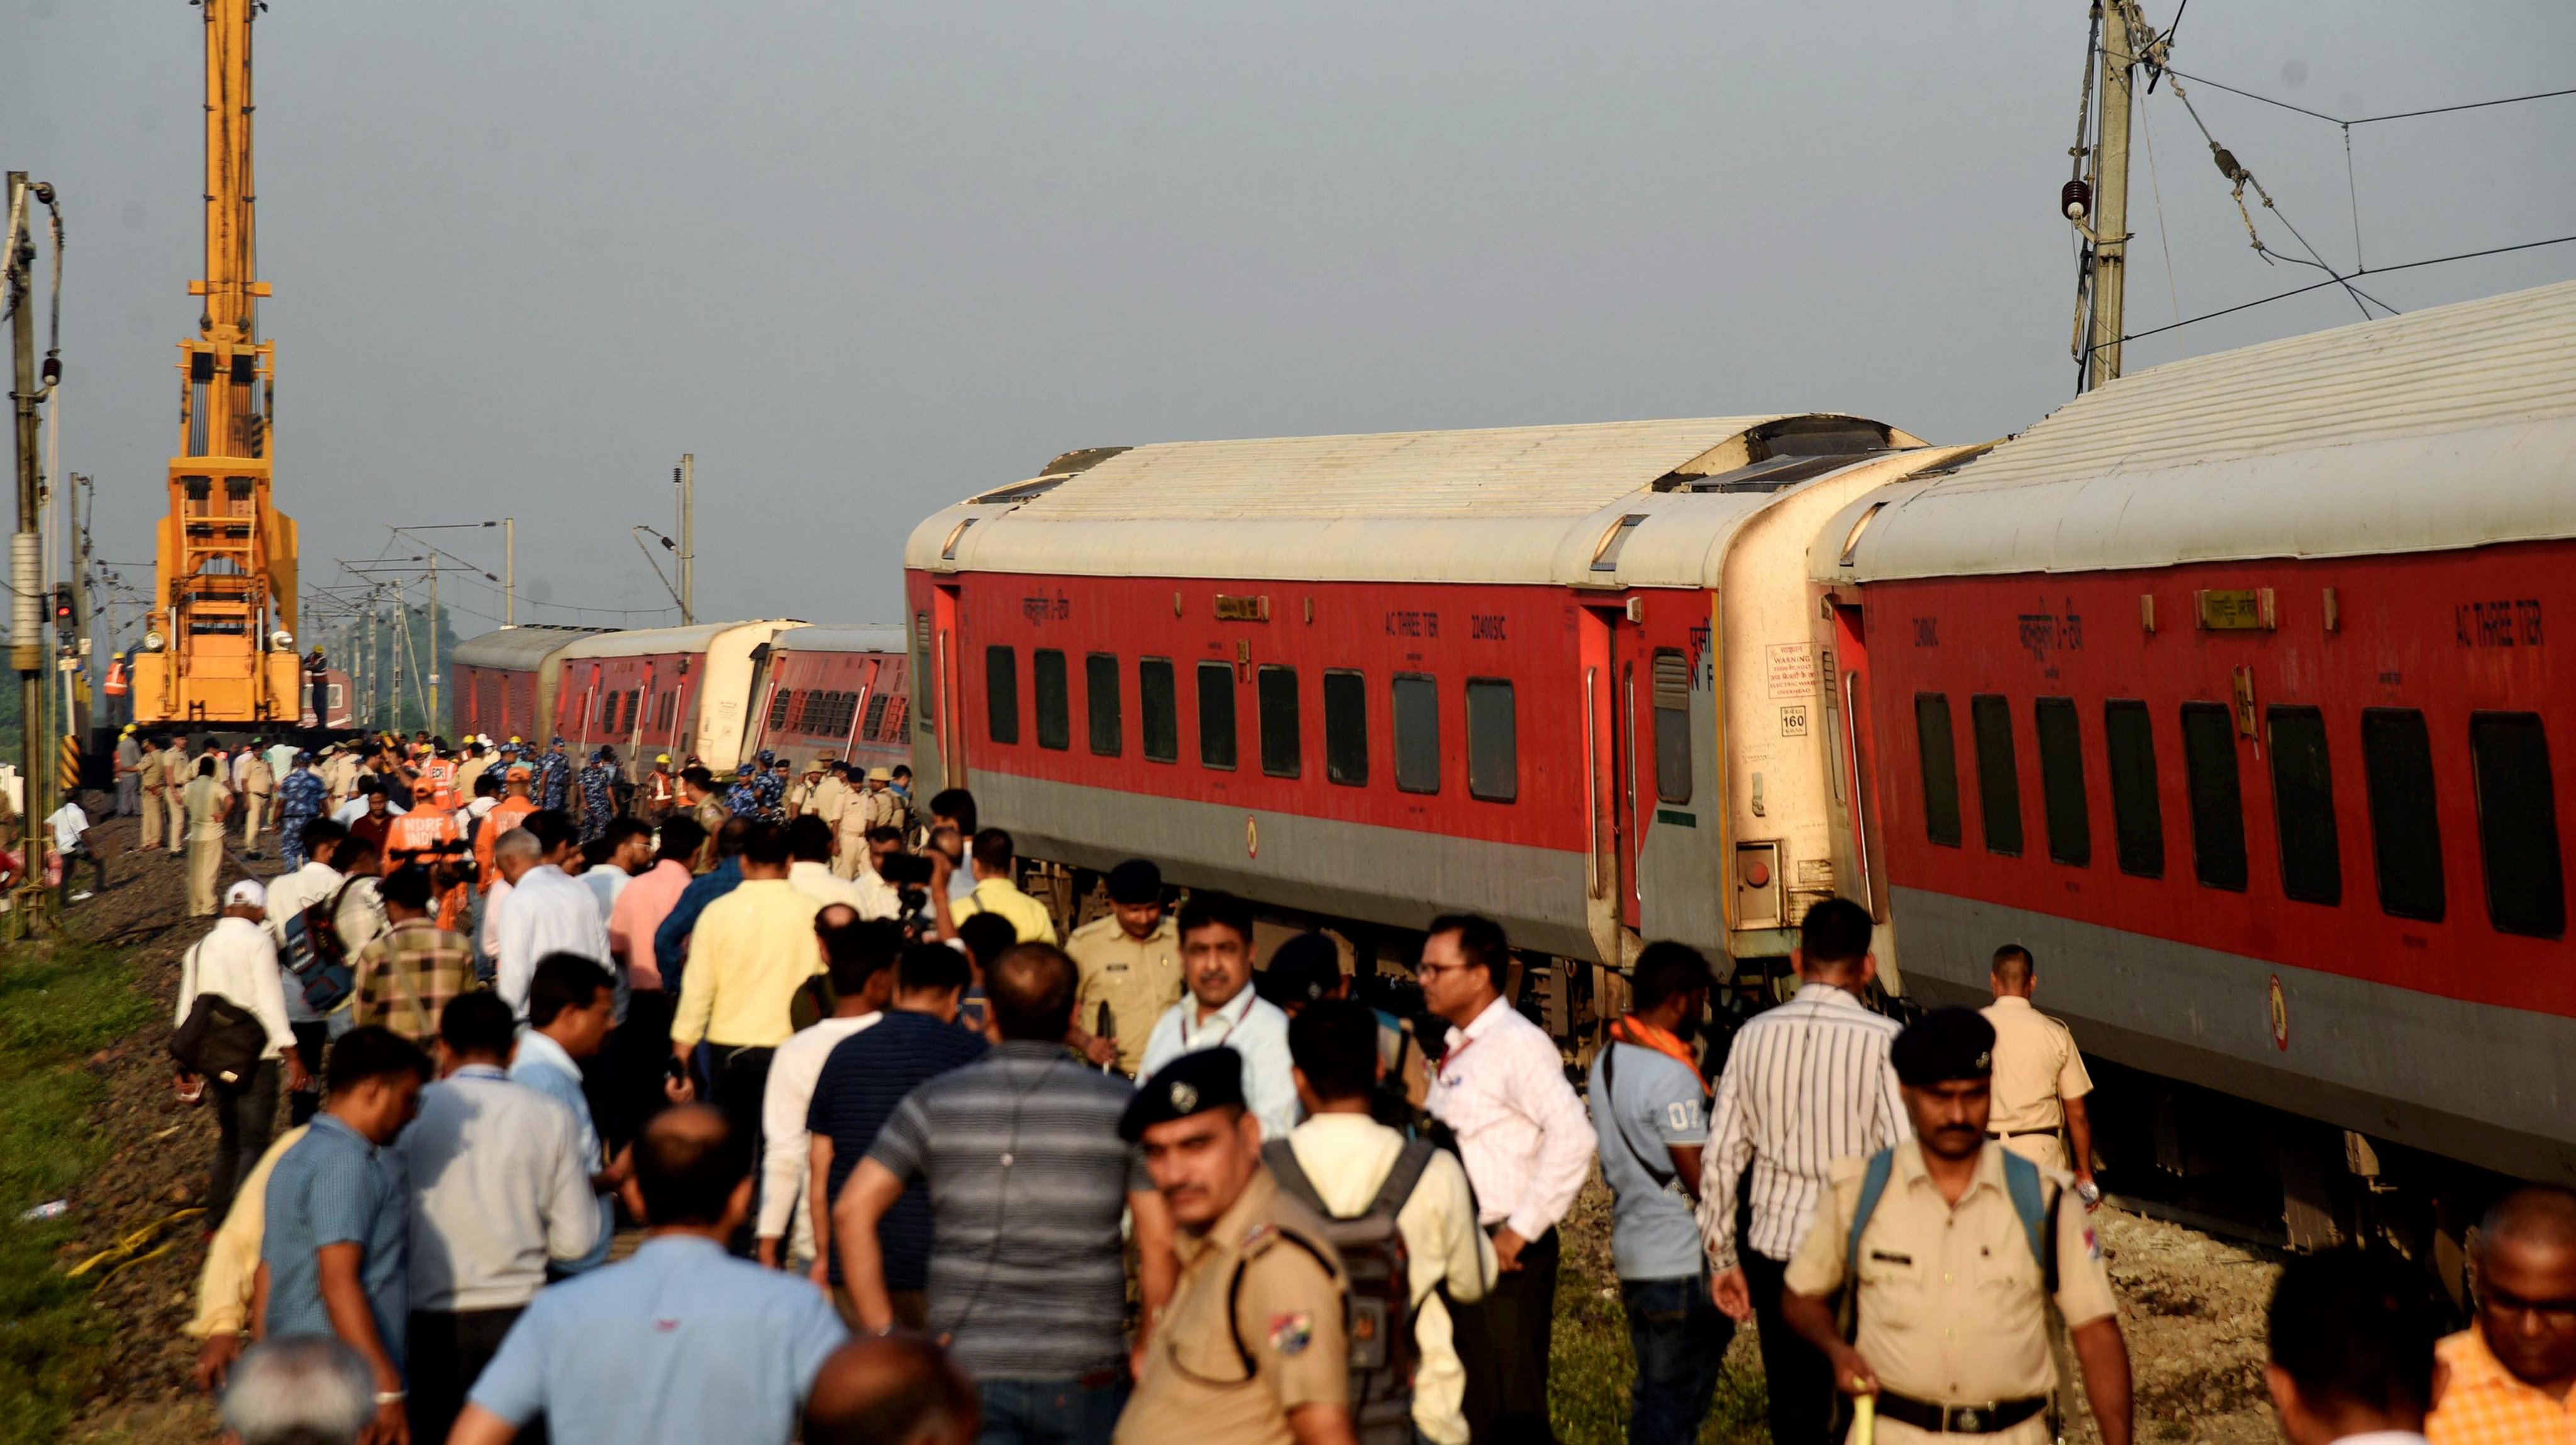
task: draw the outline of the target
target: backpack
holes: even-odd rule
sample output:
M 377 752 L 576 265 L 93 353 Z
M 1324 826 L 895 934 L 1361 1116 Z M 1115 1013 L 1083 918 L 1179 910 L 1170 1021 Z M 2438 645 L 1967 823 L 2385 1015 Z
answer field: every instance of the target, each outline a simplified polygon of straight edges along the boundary
M 1354 1216 L 1333 1215 L 1299 1165 L 1289 1141 L 1280 1138 L 1263 1145 L 1263 1158 L 1283 1190 L 1325 1219 L 1327 1239 L 1340 1254 L 1346 1285 L 1345 1323 L 1349 1349 L 1349 1402 L 1354 1433 L 1361 1445 L 1408 1445 L 1415 1440 L 1411 1400 L 1419 1353 L 1415 1338 L 1408 1248 L 1395 1220 L 1433 1157 L 1434 1146 L 1425 1140 L 1407 1140 L 1367 1209 Z M 1238 1352 L 1251 1359 L 1237 1337 Z
M 2025 1239 L 2042 1271 L 2044 1297 L 2053 1298 L 2059 1286 L 2057 1219 L 2063 1191 L 2044 1196 L 2043 1177 L 2038 1165 L 2007 1150 L 2002 1153 L 2007 1194 L 2022 1224 Z M 1854 1338 L 1857 1322 L 1858 1271 L 1861 1238 L 1893 1173 L 1893 1146 L 1871 1155 L 1864 1172 L 1854 1214 L 1846 1242 L 1845 1288 L 1841 1316 L 1842 1333 L 1847 1342 Z
M 337 908 L 354 880 L 347 880 L 326 899 L 310 905 L 282 921 L 280 930 L 283 941 L 281 960 L 298 981 L 306 1004 L 317 1012 L 328 1012 L 352 994 L 354 982 L 347 949 L 336 927 Z
M 220 994 L 201 992 L 194 998 L 188 1017 L 172 1035 L 167 1048 L 182 1070 L 232 1086 L 241 1084 L 258 1066 L 268 1043 L 267 1029 L 255 1015 Z

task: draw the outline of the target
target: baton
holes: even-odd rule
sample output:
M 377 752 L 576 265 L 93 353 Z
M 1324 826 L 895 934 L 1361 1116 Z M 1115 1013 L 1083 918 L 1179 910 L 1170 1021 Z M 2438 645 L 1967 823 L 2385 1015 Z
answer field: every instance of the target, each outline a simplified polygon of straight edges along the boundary
M 1853 1398 L 1854 1418 L 1848 1445 L 1874 1445 L 1874 1395 L 1864 1394 Z

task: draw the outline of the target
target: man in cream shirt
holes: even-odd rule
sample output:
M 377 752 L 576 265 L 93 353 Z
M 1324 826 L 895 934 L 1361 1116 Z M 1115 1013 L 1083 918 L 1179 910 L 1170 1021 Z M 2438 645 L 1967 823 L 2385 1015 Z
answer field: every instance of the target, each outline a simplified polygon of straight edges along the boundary
M 1989 978 L 1994 1001 L 1980 1012 L 1996 1031 L 1989 1133 L 2008 1149 L 2045 1168 L 2064 1168 L 2075 1175 L 2078 1192 L 2090 1207 L 2099 1199 L 2093 1176 L 2089 1118 L 2083 1098 L 2093 1087 L 2068 1027 L 2031 1006 L 2037 980 L 2033 956 L 2022 946 L 2009 943 L 1995 952 Z

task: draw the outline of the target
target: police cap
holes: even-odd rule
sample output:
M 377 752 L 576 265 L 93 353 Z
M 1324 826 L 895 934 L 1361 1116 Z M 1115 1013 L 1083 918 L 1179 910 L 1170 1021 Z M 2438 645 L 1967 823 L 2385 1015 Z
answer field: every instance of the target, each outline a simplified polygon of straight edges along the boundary
M 1136 906 L 1160 903 L 1162 899 L 1162 878 L 1157 865 L 1145 859 L 1130 859 L 1114 867 L 1106 877 L 1107 894 L 1114 905 Z
M 1891 1047 L 1891 1062 L 1902 1084 L 1919 1087 L 1947 1081 L 1991 1076 L 1995 1033 L 1991 1024 L 1975 1010 L 1954 1006 L 1932 1010 L 1902 1032 Z
M 1174 1059 L 1144 1082 L 1123 1112 L 1118 1125 L 1121 1137 L 1131 1142 L 1139 1141 L 1145 1129 L 1217 1108 L 1245 1106 L 1242 1056 L 1230 1047 L 1221 1046 L 1188 1053 Z

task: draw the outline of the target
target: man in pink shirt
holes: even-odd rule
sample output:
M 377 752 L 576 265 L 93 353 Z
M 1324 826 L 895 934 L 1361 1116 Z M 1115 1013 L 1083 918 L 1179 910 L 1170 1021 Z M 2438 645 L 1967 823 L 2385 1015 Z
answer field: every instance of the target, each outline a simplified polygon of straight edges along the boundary
M 630 993 L 627 1018 L 611 1041 L 609 1051 L 618 1104 L 601 1123 L 613 1149 L 664 1103 L 663 1086 L 675 1000 L 665 988 L 655 955 L 654 936 L 694 876 L 690 865 L 705 843 L 705 831 L 691 816 L 675 815 L 662 821 L 653 865 L 634 875 L 618 894 L 607 924 L 612 951 L 626 964 Z

